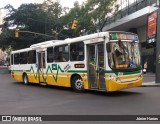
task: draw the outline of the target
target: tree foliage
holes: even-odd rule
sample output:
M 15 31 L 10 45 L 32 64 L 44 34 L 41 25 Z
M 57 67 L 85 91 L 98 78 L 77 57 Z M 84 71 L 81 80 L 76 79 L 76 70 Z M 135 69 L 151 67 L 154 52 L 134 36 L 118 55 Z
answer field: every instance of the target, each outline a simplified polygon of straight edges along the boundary
M 95 28 L 99 30 L 100 31 L 102 31 L 103 28 L 106 24 L 108 20 L 108 17 L 117 11 L 117 7 L 118 7 L 116 4 L 116 0 L 88 0 L 87 4 L 86 5 L 87 10 L 89 10 L 86 12 L 90 13 L 90 15 L 95 26 Z
M 8 5 L 4 8 L 9 11 L 8 12 L 8 13 L 4 19 L 3 30 L 2 34 L 0 34 L 0 47 L 4 49 L 8 47 L 10 45 L 14 50 L 16 49 L 20 49 L 28 47 L 32 44 L 43 42 L 47 40 L 54 39 L 64 39 L 70 37 L 70 38 L 92 33 L 96 32 L 97 30 L 102 31 L 103 28 L 106 24 L 108 20 L 108 16 L 112 13 L 113 13 L 117 10 L 114 6 L 116 0 L 86 0 L 81 6 L 77 1 L 74 3 L 74 7 L 69 10 L 69 12 L 66 11 L 66 8 L 62 8 L 62 7 L 58 1 L 49 0 L 45 0 L 42 4 L 22 4 L 18 9 L 14 9 L 14 7 L 10 5 Z M 40 33 L 50 35 L 54 37 L 48 37 L 34 34 L 26 33 L 21 33 L 19 34 L 19 38 L 15 38 L 15 29 L 19 29 L 19 31 L 28 31 Z M 72 21 L 75 19 L 79 20 L 76 29 L 74 30 L 71 29 Z
M 22 4 L 18 9 L 14 9 L 13 7 L 14 6 L 8 5 L 4 8 L 8 10 L 8 14 L 7 15 L 4 19 L 4 24 L 3 29 L 4 29 L 1 35 L 0 36 L 0 43 L 5 45 L 1 46 L 1 47 L 5 48 L 7 44 L 11 44 L 11 46 L 15 49 L 19 49 L 27 47 L 31 45 L 32 44 L 46 41 L 47 40 L 54 39 L 54 37 L 52 30 L 56 29 L 54 28 L 59 29 L 56 27 L 60 26 L 58 22 L 57 24 L 57 20 L 59 19 L 62 9 L 60 5 L 56 2 L 51 2 L 51 0 L 46 0 L 44 3 L 40 4 Z M 40 35 L 33 34 L 29 33 L 25 33 L 19 32 L 19 38 L 15 38 L 15 33 L 14 35 L 15 29 L 17 29 L 20 31 L 28 31 L 33 32 L 50 35 L 53 36 L 53 37 L 48 37 Z M 3 37 L 6 36 L 8 37 Z M 11 43 L 14 42 L 13 44 Z

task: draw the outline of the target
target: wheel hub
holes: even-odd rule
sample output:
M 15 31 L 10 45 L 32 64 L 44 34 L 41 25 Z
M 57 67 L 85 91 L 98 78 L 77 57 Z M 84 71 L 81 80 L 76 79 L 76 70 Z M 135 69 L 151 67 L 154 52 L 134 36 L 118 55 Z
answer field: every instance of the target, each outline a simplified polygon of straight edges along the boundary
M 83 88 L 83 84 L 81 79 L 80 79 L 76 80 L 76 81 L 75 85 L 78 90 L 79 88 L 79 90 Z

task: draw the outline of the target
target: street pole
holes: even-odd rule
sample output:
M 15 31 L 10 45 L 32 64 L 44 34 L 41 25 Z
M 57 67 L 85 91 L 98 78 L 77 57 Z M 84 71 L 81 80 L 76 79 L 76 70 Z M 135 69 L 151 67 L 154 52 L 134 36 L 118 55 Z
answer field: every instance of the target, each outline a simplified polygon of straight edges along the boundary
M 46 17 L 45 19 L 45 34 L 46 36 Z M 46 41 L 46 37 L 45 36 L 45 41 Z
M 156 46 L 156 83 L 160 83 L 160 9 L 158 9 L 157 12 L 157 33 Z

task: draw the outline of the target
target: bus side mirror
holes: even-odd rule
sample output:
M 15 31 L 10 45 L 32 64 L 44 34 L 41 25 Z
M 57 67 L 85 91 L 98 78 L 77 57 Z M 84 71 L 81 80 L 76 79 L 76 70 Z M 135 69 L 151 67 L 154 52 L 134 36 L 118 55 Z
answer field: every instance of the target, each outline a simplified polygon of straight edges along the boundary
M 107 43 L 106 46 L 107 52 L 111 52 L 111 47 L 110 43 Z

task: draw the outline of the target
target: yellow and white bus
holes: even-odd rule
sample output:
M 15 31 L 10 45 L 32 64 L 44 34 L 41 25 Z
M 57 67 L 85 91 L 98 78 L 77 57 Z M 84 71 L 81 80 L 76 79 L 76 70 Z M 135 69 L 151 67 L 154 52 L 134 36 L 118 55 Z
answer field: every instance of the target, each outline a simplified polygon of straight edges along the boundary
M 108 32 L 102 32 L 74 38 L 62 40 L 53 40 L 40 43 L 32 45 L 28 48 L 15 51 L 11 52 L 11 77 L 16 80 L 24 82 L 24 84 L 33 83 L 44 85 L 51 85 L 67 87 L 72 87 L 75 91 L 80 92 L 84 90 L 98 90 L 111 92 L 134 87 L 141 86 L 143 77 L 142 72 L 141 61 L 139 49 L 139 43 L 138 36 L 135 34 L 127 32 L 113 31 Z

